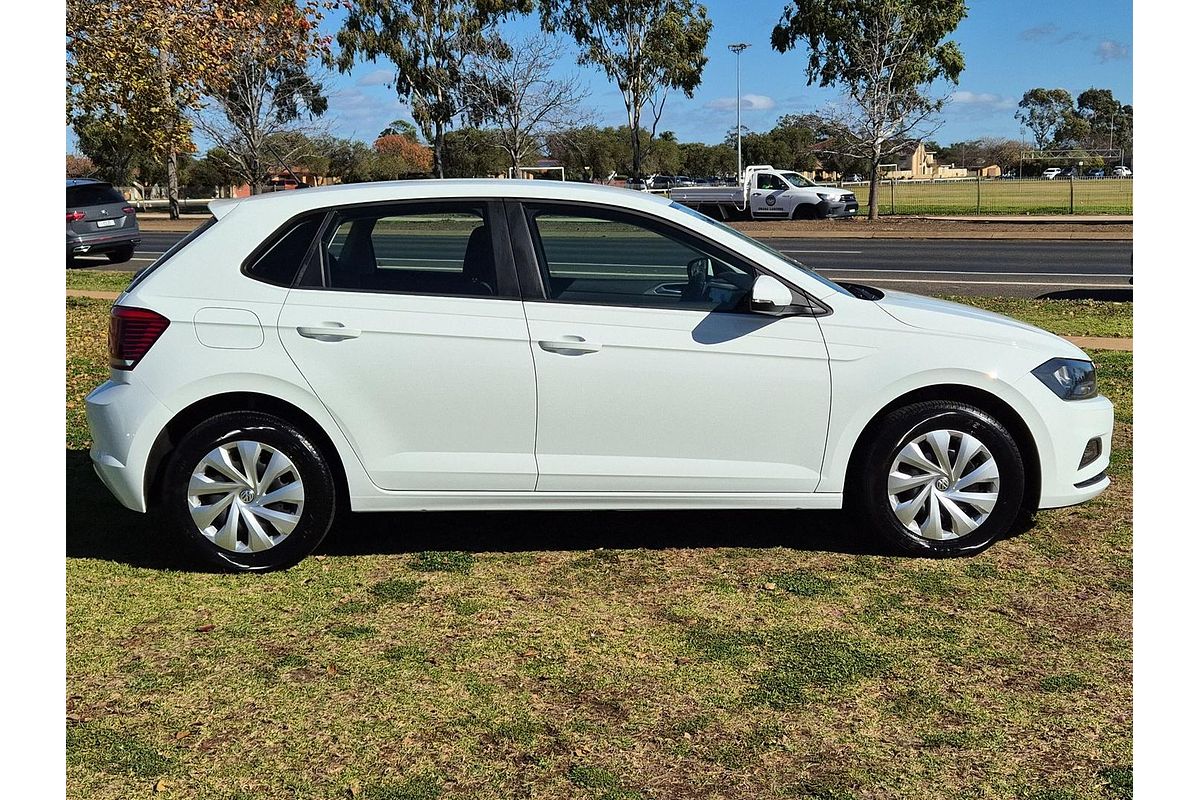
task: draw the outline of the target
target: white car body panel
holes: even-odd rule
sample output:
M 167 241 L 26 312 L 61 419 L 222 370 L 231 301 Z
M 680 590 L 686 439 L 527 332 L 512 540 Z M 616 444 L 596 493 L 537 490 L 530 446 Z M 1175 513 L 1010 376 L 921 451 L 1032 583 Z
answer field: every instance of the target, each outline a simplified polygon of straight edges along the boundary
M 534 346 L 538 391 L 538 491 L 757 491 L 812 492 L 819 478 L 829 404 L 829 377 L 824 343 L 814 319 L 538 302 L 525 304 L 532 341 L 550 344 L 575 336 L 601 348 L 595 352 L 567 355 Z
M 144 512 L 153 467 L 151 450 L 171 419 L 193 404 L 225 393 L 256 393 L 296 407 L 318 425 L 334 446 L 355 510 L 666 508 L 839 508 L 851 454 L 868 422 L 894 399 L 936 384 L 972 387 L 1004 401 L 1024 422 L 1037 451 L 1042 508 L 1081 502 L 1103 491 L 1111 442 L 1112 406 L 1106 398 L 1064 402 L 1029 372 L 1052 357 L 1086 358 L 1078 348 L 1044 331 L 975 309 L 891 292 L 878 302 L 847 296 L 780 256 L 647 193 L 556 182 L 450 180 L 347 185 L 211 203 L 218 223 L 117 300 L 118 304 L 154 309 L 172 323 L 133 371 L 117 371 L 87 398 L 96 470 L 122 505 Z M 301 212 L 341 205 L 436 197 L 534 199 L 609 205 L 656 216 L 730 249 L 825 304 L 832 313 L 818 317 L 777 317 L 546 302 L 432 297 L 282 288 L 242 275 L 241 264 L 265 238 Z M 335 344 L 296 336 L 297 327 L 336 321 L 363 334 Z M 543 350 L 537 342 L 579 336 L 601 349 L 578 356 Z M 1080 471 L 1076 466 L 1086 441 L 1102 436 L 1103 457 Z
M 417 296 L 362 292 L 299 290 L 290 292 L 277 327 L 286 350 L 317 396 L 321 398 L 377 486 L 394 490 L 533 490 L 538 476 L 533 452 L 536 415 L 534 371 L 525 317 L 519 300 Z M 323 341 L 299 335 L 298 327 L 340 324 L 362 332 L 354 338 L 338 341 Z

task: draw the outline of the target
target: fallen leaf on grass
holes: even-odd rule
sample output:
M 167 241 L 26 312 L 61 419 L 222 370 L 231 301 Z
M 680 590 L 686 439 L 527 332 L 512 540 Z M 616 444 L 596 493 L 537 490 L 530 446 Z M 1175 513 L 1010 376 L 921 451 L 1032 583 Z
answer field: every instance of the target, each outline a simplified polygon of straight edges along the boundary
M 213 631 L 215 629 L 215 625 L 210 623 L 210 624 L 201 625 L 195 628 L 195 631 L 201 633 L 205 633 Z

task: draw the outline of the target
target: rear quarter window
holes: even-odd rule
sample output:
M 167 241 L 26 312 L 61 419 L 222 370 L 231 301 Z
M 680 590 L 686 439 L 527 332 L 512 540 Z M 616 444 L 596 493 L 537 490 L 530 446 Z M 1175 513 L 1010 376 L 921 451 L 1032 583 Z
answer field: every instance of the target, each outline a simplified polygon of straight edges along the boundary
M 252 256 L 244 272 L 251 277 L 264 282 L 282 286 L 291 286 L 308 255 L 325 216 L 323 212 L 291 223 L 270 239 L 267 245 Z

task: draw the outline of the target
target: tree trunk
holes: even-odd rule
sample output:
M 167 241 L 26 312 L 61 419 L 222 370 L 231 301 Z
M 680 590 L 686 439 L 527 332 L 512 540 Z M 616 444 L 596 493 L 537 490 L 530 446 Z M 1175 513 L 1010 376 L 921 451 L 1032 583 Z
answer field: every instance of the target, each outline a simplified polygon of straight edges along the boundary
M 443 157 L 443 152 L 445 132 L 441 122 L 436 122 L 435 129 L 433 147 L 434 174 L 440 179 L 444 178 Z
M 641 178 L 641 164 L 642 158 L 640 144 L 640 138 L 638 135 L 638 126 L 633 124 L 630 128 L 631 136 L 631 148 L 633 164 L 633 172 L 632 177 Z
M 879 202 L 878 194 L 880 178 L 879 173 L 879 169 L 882 158 L 881 147 L 875 146 L 873 150 L 870 168 L 869 201 L 868 204 L 868 221 L 878 220 L 879 215 L 878 200 Z
M 169 219 L 176 220 L 180 218 L 179 188 L 178 175 L 178 154 L 176 149 L 172 148 L 169 154 L 167 162 L 168 202 L 169 210 Z

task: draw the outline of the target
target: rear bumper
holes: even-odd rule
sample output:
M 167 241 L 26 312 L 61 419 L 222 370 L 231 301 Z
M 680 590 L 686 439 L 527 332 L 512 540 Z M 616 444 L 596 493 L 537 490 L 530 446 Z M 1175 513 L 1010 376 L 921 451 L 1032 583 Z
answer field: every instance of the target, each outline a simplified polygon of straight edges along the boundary
M 132 510 L 142 512 L 147 510 L 144 479 L 149 454 L 155 438 L 170 417 L 169 411 L 145 388 L 136 384 L 109 380 L 97 387 L 86 398 L 87 417 L 93 443 L 90 454 L 96 473 L 107 488 L 122 505 Z
M 135 246 L 141 242 L 140 230 L 136 228 L 129 230 L 122 230 L 111 233 L 107 232 L 93 234 L 79 235 L 68 234 L 66 240 L 66 252 L 68 256 L 75 255 L 96 254 L 110 252 L 131 245 Z

